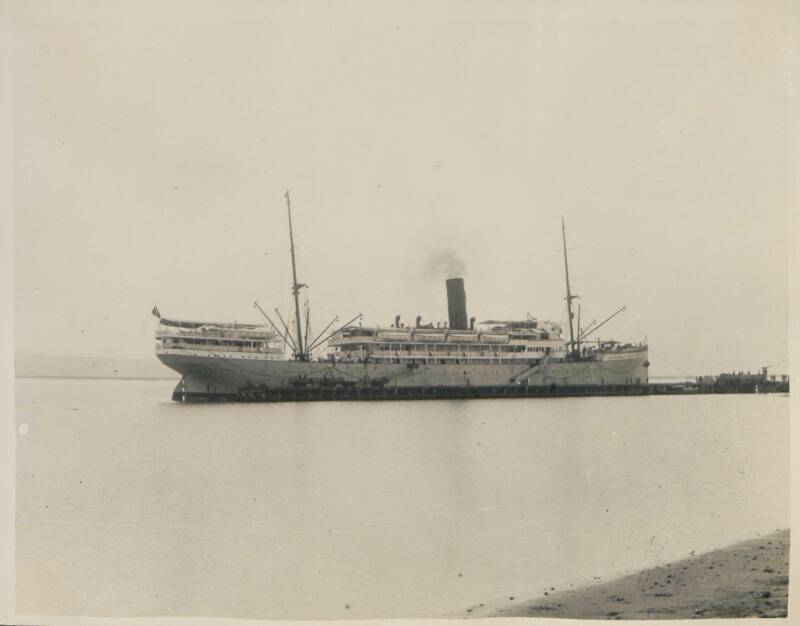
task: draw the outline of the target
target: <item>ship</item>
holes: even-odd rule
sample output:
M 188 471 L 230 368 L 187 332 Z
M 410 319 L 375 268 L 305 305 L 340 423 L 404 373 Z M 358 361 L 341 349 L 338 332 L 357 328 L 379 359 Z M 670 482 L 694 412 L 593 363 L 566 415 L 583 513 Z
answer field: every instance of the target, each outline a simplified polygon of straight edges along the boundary
M 336 318 L 316 337 L 309 337 L 307 316 L 304 330 L 299 293 L 306 285 L 298 281 L 289 192 L 286 196 L 292 269 L 293 323 L 287 323 L 276 307 L 277 324 L 256 301 L 254 305 L 266 319 L 263 325 L 176 319 L 161 316 L 156 306 L 152 312 L 157 318 L 155 353 L 161 362 L 182 376 L 171 397 L 178 402 L 239 401 L 484 397 L 554 394 L 568 390 L 645 389 L 648 384 L 648 350 L 646 342 L 630 343 L 592 338 L 601 327 L 625 310 L 625 306 L 603 320 L 581 327 L 579 306 L 576 320 L 569 276 L 565 223 L 561 224 L 566 285 L 567 325 L 538 319 L 529 314 L 519 319 L 489 319 L 481 321 L 468 316 L 463 276 L 445 279 L 448 320 L 434 324 L 417 315 L 413 324 L 405 324 L 399 314 L 388 326 L 366 326 L 359 315 L 333 330 Z

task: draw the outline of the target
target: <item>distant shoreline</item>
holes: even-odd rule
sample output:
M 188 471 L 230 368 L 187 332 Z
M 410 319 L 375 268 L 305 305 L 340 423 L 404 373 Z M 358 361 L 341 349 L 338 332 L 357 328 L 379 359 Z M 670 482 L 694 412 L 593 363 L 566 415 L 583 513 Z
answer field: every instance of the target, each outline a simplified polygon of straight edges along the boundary
M 14 378 L 69 379 L 84 379 L 107 380 L 113 379 L 128 380 L 159 380 L 180 379 L 179 375 L 161 363 L 155 356 L 150 358 L 104 357 L 96 357 L 15 353 Z
M 159 380 L 180 380 L 180 376 L 149 377 L 139 376 L 77 376 L 55 375 L 16 375 L 14 379 L 55 379 L 78 380 L 148 380 L 152 381 Z
M 740 542 L 727 547 L 623 576 L 605 583 L 593 584 L 580 588 L 561 591 L 552 588 L 532 600 L 510 597 L 503 601 L 469 607 L 460 617 L 474 618 L 501 617 L 538 617 L 594 619 L 674 619 L 760 617 L 787 617 L 788 602 L 790 529 L 784 529 L 765 536 Z

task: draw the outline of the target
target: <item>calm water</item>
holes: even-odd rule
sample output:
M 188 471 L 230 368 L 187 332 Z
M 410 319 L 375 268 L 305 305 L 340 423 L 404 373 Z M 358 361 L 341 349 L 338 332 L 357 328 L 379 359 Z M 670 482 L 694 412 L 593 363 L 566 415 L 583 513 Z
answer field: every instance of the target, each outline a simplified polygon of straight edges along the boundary
M 409 617 L 440 616 L 504 596 L 531 597 L 552 586 L 557 588 L 677 558 L 789 525 L 789 398 L 778 396 L 725 396 L 254 405 L 182 405 L 170 402 L 172 381 L 17 380 L 17 588 L 19 612 L 127 616 L 165 615 L 276 618 Z

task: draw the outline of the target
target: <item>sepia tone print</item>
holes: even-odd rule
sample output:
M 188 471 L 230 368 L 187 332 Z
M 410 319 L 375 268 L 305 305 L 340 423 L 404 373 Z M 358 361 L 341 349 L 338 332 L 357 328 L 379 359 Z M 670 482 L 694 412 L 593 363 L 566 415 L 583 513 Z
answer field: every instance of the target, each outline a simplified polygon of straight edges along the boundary
M 440 2 L 416 4 L 362 2 L 41 2 L 3 4 L 3 116 L 8 185 L 9 281 L 14 373 L 8 392 L 9 540 L 9 607 L 3 623 L 55 624 L 89 620 L 332 620 L 561 618 L 598 620 L 790 617 L 791 388 L 789 314 L 795 113 L 789 52 L 796 37 L 797 11 L 791 2 Z

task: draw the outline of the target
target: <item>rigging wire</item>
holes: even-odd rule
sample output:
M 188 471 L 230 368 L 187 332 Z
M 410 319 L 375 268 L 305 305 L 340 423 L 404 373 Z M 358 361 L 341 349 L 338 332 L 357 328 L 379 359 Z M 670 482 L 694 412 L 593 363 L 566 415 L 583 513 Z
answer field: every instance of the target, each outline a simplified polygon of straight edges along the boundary
M 657 358 L 681 373 L 685 376 L 691 378 L 695 375 L 690 374 L 678 366 L 671 362 L 648 346 L 648 353 L 651 354 Z

